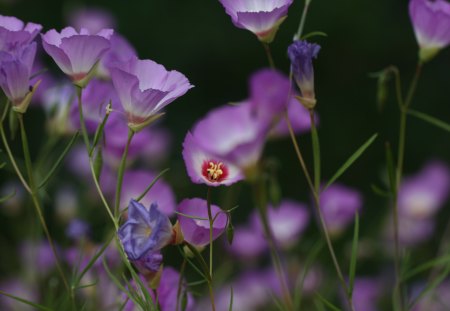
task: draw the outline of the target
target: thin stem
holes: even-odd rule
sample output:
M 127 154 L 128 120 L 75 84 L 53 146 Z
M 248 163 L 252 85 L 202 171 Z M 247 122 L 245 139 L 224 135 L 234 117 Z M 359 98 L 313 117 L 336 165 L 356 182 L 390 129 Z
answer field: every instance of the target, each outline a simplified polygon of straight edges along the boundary
M 183 283 L 183 277 L 187 262 L 187 261 L 184 257 L 183 260 L 180 270 L 180 274 L 178 283 L 177 294 L 177 298 L 175 311 L 179 311 L 180 303 L 180 297 L 182 289 Z
M 274 69 L 276 68 L 273 57 L 271 52 L 270 45 L 267 43 L 262 43 L 263 46 L 268 60 L 269 64 L 272 69 Z
M 209 246 L 209 272 L 211 281 L 212 283 L 213 275 L 213 223 L 214 221 L 212 216 L 211 205 L 211 187 L 208 187 L 207 196 L 207 208 L 209 224 L 210 229 L 209 232 L 209 237 L 210 241 Z
M 300 40 L 303 32 L 305 21 L 306 23 L 306 18 L 311 0 L 305 0 L 305 3 L 301 18 L 298 30 L 295 36 L 294 35 L 294 40 Z
M 215 305 L 215 301 L 214 294 L 212 286 L 211 281 L 209 281 L 207 282 L 208 286 L 210 299 L 211 303 L 212 311 L 215 311 L 216 309 Z
M 60 275 L 64 285 L 69 294 L 73 303 L 74 300 L 73 291 L 70 286 L 64 274 L 54 243 L 50 234 L 39 202 L 38 195 L 35 183 L 34 178 L 31 159 L 29 150 L 29 146 L 25 129 L 23 119 L 23 115 L 19 113 L 17 114 L 18 118 L 20 127 L 22 144 L 25 162 L 26 167 L 29 178 L 30 190 L 31 188 L 30 194 L 40 221 L 49 244 L 56 262 L 57 269 Z
M 316 195 L 319 196 L 320 192 L 321 170 L 321 160 L 319 140 L 317 130 L 315 123 L 314 110 L 311 109 L 309 112 L 310 114 L 311 131 L 312 143 L 313 152 L 314 168 L 314 186 Z
M 84 121 L 83 109 L 82 104 L 82 91 L 83 89 L 81 87 L 75 86 L 78 100 L 79 115 L 80 121 L 80 125 L 83 138 L 85 144 L 88 152 L 89 152 L 90 148 L 90 145 L 89 138 L 85 122 Z
M 286 111 L 284 116 L 287 124 L 292 142 L 298 158 L 299 162 L 304 174 L 310 188 L 311 192 L 314 192 L 315 189 L 308 170 L 305 163 L 296 138 L 295 134 L 293 130 L 292 125 L 289 119 L 287 111 Z
M 281 260 L 278 251 L 274 237 L 267 218 L 267 199 L 265 182 L 264 177 L 260 175 L 254 186 L 255 201 L 257 205 L 261 221 L 270 251 L 271 256 L 280 284 L 284 303 L 287 310 L 293 311 L 294 309 L 293 301 L 288 287 Z
M 134 131 L 130 129 L 129 129 L 127 142 L 125 146 L 124 152 L 119 166 L 117 181 L 116 189 L 115 204 L 114 213 L 115 217 L 118 217 L 119 213 L 119 209 L 121 196 L 122 184 L 126 166 L 126 161 L 129 149 L 132 139 L 134 135 Z

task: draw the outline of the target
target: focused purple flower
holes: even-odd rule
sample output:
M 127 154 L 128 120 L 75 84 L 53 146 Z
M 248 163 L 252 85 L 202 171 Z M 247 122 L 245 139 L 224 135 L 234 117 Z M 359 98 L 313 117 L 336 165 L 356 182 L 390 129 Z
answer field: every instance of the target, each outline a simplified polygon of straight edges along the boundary
M 45 50 L 53 59 L 62 71 L 72 79 L 73 83 L 81 87 L 85 87 L 92 76 L 95 70 L 94 66 L 99 62 L 101 58 L 110 48 L 110 38 L 113 33 L 113 29 L 103 29 L 95 34 L 92 34 L 87 30 L 83 28 L 78 33 L 73 27 L 66 27 L 59 33 L 53 29 L 42 35 L 42 43 Z
M 310 216 L 307 207 L 300 203 L 289 200 L 283 200 L 277 208 L 269 206 L 267 210 L 267 217 L 271 231 L 276 242 L 280 245 L 286 248 L 295 244 L 298 240 L 301 234 L 306 228 L 309 222 Z M 252 219 L 255 229 L 263 234 L 264 230 L 259 215 L 255 213 Z
M 264 236 L 260 230 L 256 230 L 250 224 L 245 226 L 235 227 L 234 231 L 234 235 L 233 242 L 229 247 L 231 253 L 240 258 L 247 261 L 253 258 L 256 258 L 265 252 L 268 248 L 267 242 Z
M 106 10 L 99 8 L 90 7 L 88 8 L 79 8 L 70 11 L 70 16 L 68 16 L 68 20 L 70 25 L 76 29 L 86 28 L 90 33 L 96 33 L 106 28 L 112 29 L 116 27 L 116 21 L 114 17 L 111 13 Z
M 163 257 L 161 253 L 158 251 L 154 252 L 148 251 L 150 252 L 145 253 L 140 259 L 133 261 L 134 264 L 142 274 L 149 274 L 158 272 L 160 268 L 163 261 Z
M 450 3 L 445 0 L 411 0 L 409 4 L 409 13 L 420 49 L 419 54 L 419 58 L 424 62 L 431 59 L 442 49 L 450 44 Z
M 110 69 L 111 78 L 121 101 L 124 110 L 125 110 L 130 128 L 138 130 L 160 116 L 160 111 L 166 106 L 179 97 L 185 94 L 189 89 L 193 87 L 185 76 L 176 70 L 168 71 L 162 66 L 151 60 L 139 60 L 136 56 L 128 61 Z
M 219 158 L 228 160 L 228 162 L 232 163 L 247 173 L 255 167 L 261 155 L 264 145 L 269 127 L 267 122 L 263 122 L 254 117 L 250 104 L 246 101 L 235 106 L 228 105 L 217 108 L 210 112 L 193 127 L 192 134 L 195 141 L 201 148 L 211 154 L 215 155 Z
M 399 212 L 402 217 L 419 218 L 428 218 L 434 216 L 439 209 L 443 206 L 450 192 L 450 170 L 444 163 L 435 161 L 429 163 L 417 174 L 404 180 L 401 185 L 398 197 Z
M 274 38 L 279 27 L 287 16 L 288 9 L 294 0 L 261 0 L 257 1 L 247 0 L 219 0 L 224 7 L 227 14 L 231 17 L 233 22 L 236 27 L 249 30 L 257 36 L 260 41 L 270 43 Z
M 153 203 L 157 204 L 158 210 L 168 216 L 170 216 L 174 213 L 176 206 L 175 196 L 170 186 L 163 180 L 159 179 L 139 202 L 145 206 L 149 206 Z M 156 177 L 156 174 L 153 174 L 146 171 L 139 171 L 127 170 L 124 176 L 122 189 L 121 202 L 120 206 L 124 206 L 131 199 L 135 199 L 141 195 Z
M 348 224 L 352 222 L 356 214 L 362 207 L 362 197 L 360 193 L 353 189 L 340 184 L 334 184 L 323 191 L 320 196 L 320 207 L 328 230 L 333 234 L 337 234 L 344 230 Z
M 309 42 L 305 40 L 295 40 L 288 48 L 288 55 L 291 62 L 291 69 L 295 80 L 301 92 L 300 102 L 309 109 L 314 108 L 316 101 L 314 85 L 314 71 L 312 62 L 317 56 L 320 50 L 320 46 L 317 44 Z
M 27 108 L 31 101 L 33 94 L 40 83 L 38 81 L 34 86 L 30 87 L 30 79 L 32 72 L 31 73 L 36 52 L 36 43 L 34 42 L 27 45 L 22 46 L 18 48 L 12 53 L 0 51 L 0 85 L 6 95 L 11 102 L 15 111 L 22 113 L 26 112 Z
M 137 53 L 134 47 L 128 42 L 126 38 L 116 33 L 111 36 L 110 40 L 112 48 L 103 56 L 101 60 L 97 71 L 97 75 L 103 78 L 111 78 L 110 68 L 113 68 L 121 63 L 127 62 L 136 57 Z
M 177 305 L 177 297 L 179 298 L 178 307 L 180 311 L 181 309 L 183 296 L 186 295 L 186 306 L 184 310 L 189 311 L 193 310 L 194 305 L 194 301 L 193 297 L 190 293 L 186 293 L 187 291 L 186 287 L 186 283 L 184 279 L 182 279 L 181 284 L 181 292 L 178 297 L 178 291 L 180 280 L 180 274 L 174 269 L 170 267 L 165 267 L 162 273 L 160 283 L 156 291 L 158 297 L 158 301 L 162 311 L 179 311 L 176 309 Z
M 191 133 L 188 133 L 183 143 L 183 157 L 188 174 L 192 182 L 198 184 L 205 184 L 212 187 L 223 185 L 227 186 L 243 179 L 242 171 L 236 166 L 230 162 L 223 159 L 205 149 L 199 144 Z
M 253 74 L 250 79 L 250 99 L 249 103 L 253 114 L 257 117 L 270 122 L 277 118 L 280 118 L 280 114 L 284 112 L 288 103 L 288 98 L 290 91 L 290 81 L 286 76 L 276 70 L 268 69 L 262 69 Z
M 130 260 L 139 260 L 148 252 L 158 251 L 169 243 L 172 238 L 172 227 L 169 218 L 159 211 L 156 204 L 152 204 L 150 209 L 146 209 L 143 205 L 131 199 L 129 206 L 128 213 L 128 219 L 119 229 L 118 234 L 127 255 Z
M 0 51 L 12 52 L 23 46 L 28 44 L 32 42 L 40 31 L 41 31 L 42 27 L 41 25 L 33 23 L 24 24 L 24 22 L 20 20 L 15 17 L 9 16 L 4 16 L 0 15 Z
M 207 246 L 210 242 L 210 226 L 208 218 L 208 210 L 206 201 L 198 198 L 192 199 L 185 199 L 178 206 L 177 211 L 191 217 L 187 217 L 180 214 L 178 216 L 179 223 L 185 240 L 191 244 L 197 246 Z M 211 205 L 212 218 L 215 219 L 213 225 L 213 240 L 219 237 L 225 230 L 227 223 L 227 216 L 217 205 Z M 200 219 L 193 219 L 198 218 Z

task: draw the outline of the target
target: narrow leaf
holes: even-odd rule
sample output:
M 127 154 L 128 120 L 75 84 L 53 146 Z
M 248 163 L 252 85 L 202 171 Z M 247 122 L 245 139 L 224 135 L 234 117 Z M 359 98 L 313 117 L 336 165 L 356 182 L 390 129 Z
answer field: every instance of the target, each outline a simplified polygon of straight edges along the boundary
M 234 299 L 233 287 L 230 287 L 230 298 L 229 311 L 232 311 L 233 309 L 233 297 Z
M 227 240 L 229 245 L 233 245 L 232 244 L 234 237 L 234 228 L 231 222 L 232 221 L 230 221 L 227 227 L 226 236 L 227 236 Z
M 27 300 L 16 296 L 12 295 L 0 290 L 0 294 L 6 296 L 15 300 L 31 306 L 39 310 L 47 311 L 51 311 L 53 310 L 49 308 L 44 306 Z
M 415 268 L 405 273 L 405 274 L 402 279 L 402 283 L 417 275 L 429 269 L 439 266 L 447 264 L 450 264 L 450 255 L 446 255 L 441 257 L 435 258 L 422 264 Z
M 46 176 L 43 180 L 38 187 L 38 189 L 40 189 L 46 185 L 55 172 L 62 162 L 65 157 L 72 147 L 76 141 L 79 135 L 79 132 L 76 132 L 64 150 Z
M 324 32 L 319 31 L 316 31 L 308 33 L 303 36 L 302 35 L 302 40 L 308 39 L 308 38 L 316 36 L 320 36 L 327 37 L 328 35 Z
M 170 170 L 170 168 L 166 168 L 158 174 L 150 184 L 140 196 L 136 198 L 136 202 L 137 200 L 139 202 L 150 190 L 153 186 L 164 174 Z
M 3 203 L 7 201 L 16 195 L 16 190 L 13 191 L 13 192 L 5 196 L 0 198 L 0 203 Z
M 175 214 L 180 215 L 187 218 L 197 220 L 205 220 L 209 221 L 209 219 L 208 218 L 204 218 L 197 216 L 188 215 L 180 212 L 175 211 Z
M 409 110 L 408 113 L 420 119 L 433 125 L 449 132 L 450 132 L 450 124 L 447 123 L 441 120 L 434 117 L 418 111 L 413 110 Z
M 0 169 L 2 169 L 6 166 L 6 162 L 4 162 L 0 164 Z
M 391 197 L 391 193 L 383 189 L 382 189 L 376 185 L 375 184 L 371 184 L 371 188 L 374 193 L 382 197 L 388 198 Z
M 100 138 L 102 137 L 105 125 L 108 119 L 110 114 L 109 112 L 111 108 L 111 100 L 110 103 L 107 105 L 106 110 L 107 111 L 102 121 L 97 128 L 94 137 L 93 144 L 92 146 L 89 154 L 92 155 L 93 151 L 97 145 Z
M 328 187 L 335 181 L 353 164 L 365 151 L 375 140 L 377 138 L 378 134 L 374 134 L 360 147 L 348 158 L 346 162 L 342 165 L 328 182 L 326 186 L 325 185 L 325 189 Z
M 355 218 L 354 232 L 353 236 L 352 249 L 350 265 L 349 276 L 349 296 L 352 297 L 353 290 L 354 286 L 354 282 L 356 269 L 357 253 L 358 246 L 359 232 L 359 213 L 357 212 L 356 211 Z
M 100 180 L 100 176 L 102 171 L 103 165 L 103 156 L 102 149 L 103 148 L 99 147 L 95 156 L 94 163 L 94 172 L 96 180 Z
M 341 309 L 340 309 L 334 305 L 326 299 L 320 295 L 320 294 L 316 292 L 315 296 L 324 304 L 330 309 L 334 311 L 341 311 Z

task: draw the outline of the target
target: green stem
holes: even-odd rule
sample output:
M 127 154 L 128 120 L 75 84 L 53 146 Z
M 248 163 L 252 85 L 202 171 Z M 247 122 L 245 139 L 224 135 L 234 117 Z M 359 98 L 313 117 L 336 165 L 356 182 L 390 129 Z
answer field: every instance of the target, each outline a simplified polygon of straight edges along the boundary
M 209 272 L 211 281 L 212 283 L 213 277 L 213 223 L 214 221 L 212 216 L 211 205 L 211 187 L 208 187 L 207 196 L 207 208 L 209 224 L 210 229 L 209 232 L 209 237 L 210 241 L 209 246 Z
M 209 281 L 207 282 L 208 286 L 210 299 L 211 303 L 212 311 L 215 311 L 216 309 L 215 305 L 215 301 L 214 294 L 211 281 Z
M 273 57 L 271 52 L 270 45 L 267 43 L 262 43 L 268 60 L 269 64 L 272 69 L 274 69 L 276 68 Z
M 321 165 L 320 160 L 321 162 L 320 148 L 319 139 L 316 126 L 315 123 L 314 110 L 311 109 L 309 112 L 310 112 L 311 129 L 312 145 L 313 150 L 314 170 L 314 186 L 316 195 L 319 196 L 320 192 L 321 170 Z
M 306 23 L 306 18 L 311 0 L 305 0 L 305 3 L 303 11 L 298 30 L 295 36 L 294 35 L 294 40 L 300 40 L 303 32 L 305 21 Z
M 185 269 L 187 262 L 185 258 L 183 258 L 183 261 L 180 270 L 180 274 L 178 283 L 177 294 L 177 298 L 175 311 L 179 311 L 180 303 L 180 297 L 182 289 L 183 283 L 183 278 Z
M 29 178 L 29 183 L 31 191 L 28 193 L 30 194 L 37 213 L 45 234 L 53 254 L 56 263 L 57 269 L 60 275 L 64 285 L 73 303 L 74 303 L 74 294 L 65 276 L 52 238 L 49 231 L 44 217 L 42 211 L 39 200 L 33 173 L 31 158 L 29 150 L 29 146 L 28 142 L 22 114 L 18 113 L 17 115 L 19 122 L 23 150 L 25 162 L 26 167 Z
M 78 100 L 79 115 L 80 121 L 80 125 L 83 138 L 85 144 L 88 152 L 89 152 L 90 148 L 90 145 L 89 138 L 86 126 L 84 119 L 83 109 L 82 102 L 82 93 L 83 89 L 81 87 L 75 86 Z
M 122 184 L 126 166 L 126 162 L 130 144 L 134 135 L 134 131 L 130 129 L 129 129 L 127 142 L 125 146 L 124 152 L 119 166 L 118 173 L 116 189 L 115 202 L 114 214 L 115 218 L 119 217 L 119 209 L 121 196 Z
M 280 284 L 284 303 L 287 310 L 292 311 L 294 310 L 293 302 L 287 283 L 282 264 L 274 238 L 267 217 L 267 199 L 265 182 L 264 177 L 260 175 L 254 186 L 255 203 L 256 201 L 261 221 L 267 240 L 271 256 L 272 261 L 274 265 Z

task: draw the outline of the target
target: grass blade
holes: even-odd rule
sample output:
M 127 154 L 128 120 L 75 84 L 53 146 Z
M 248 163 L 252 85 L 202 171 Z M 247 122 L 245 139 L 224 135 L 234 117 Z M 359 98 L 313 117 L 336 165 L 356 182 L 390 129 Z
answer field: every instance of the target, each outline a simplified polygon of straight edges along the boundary
M 230 298 L 229 311 L 232 311 L 233 309 L 233 297 L 234 299 L 233 287 L 230 287 Z
M 327 300 L 318 293 L 316 291 L 315 295 L 318 299 L 330 309 L 334 311 L 341 311 L 341 309 L 340 309 Z
M 409 110 L 408 113 L 409 114 L 416 117 L 437 127 L 447 131 L 448 132 L 450 132 L 450 124 L 447 123 L 441 120 L 427 114 L 417 111 L 413 110 Z
M 16 296 L 12 295 L 0 290 L 0 294 L 6 296 L 15 300 L 33 307 L 39 310 L 46 311 L 53 311 L 52 309 L 44 306 L 27 300 Z
M 58 168 L 65 157 L 70 150 L 77 139 L 79 135 L 79 132 L 76 132 L 64 150 L 46 176 L 43 180 L 38 187 L 38 189 L 40 189 L 45 186 L 50 179 L 52 177 L 56 170 Z
M 15 190 L 11 193 L 5 196 L 0 198 L 0 203 L 3 203 L 14 197 L 16 194 L 16 190 L 14 189 Z
M 372 135 L 362 146 L 358 148 L 336 172 L 326 185 L 325 189 L 328 187 L 335 181 L 353 164 L 365 151 L 375 140 L 379 134 L 375 133 L 377 134 Z
M 439 266 L 447 264 L 450 264 L 450 255 L 446 255 L 441 257 L 435 258 L 424 263 L 415 268 L 414 268 L 407 272 L 405 274 L 402 278 L 402 282 L 404 282 L 417 275 L 429 269 Z
M 349 276 L 349 296 L 352 297 L 353 292 L 355 275 L 356 269 L 356 265 L 358 244 L 359 236 L 359 214 L 360 213 L 356 212 L 355 217 L 354 234 L 353 236 L 352 249 Z

